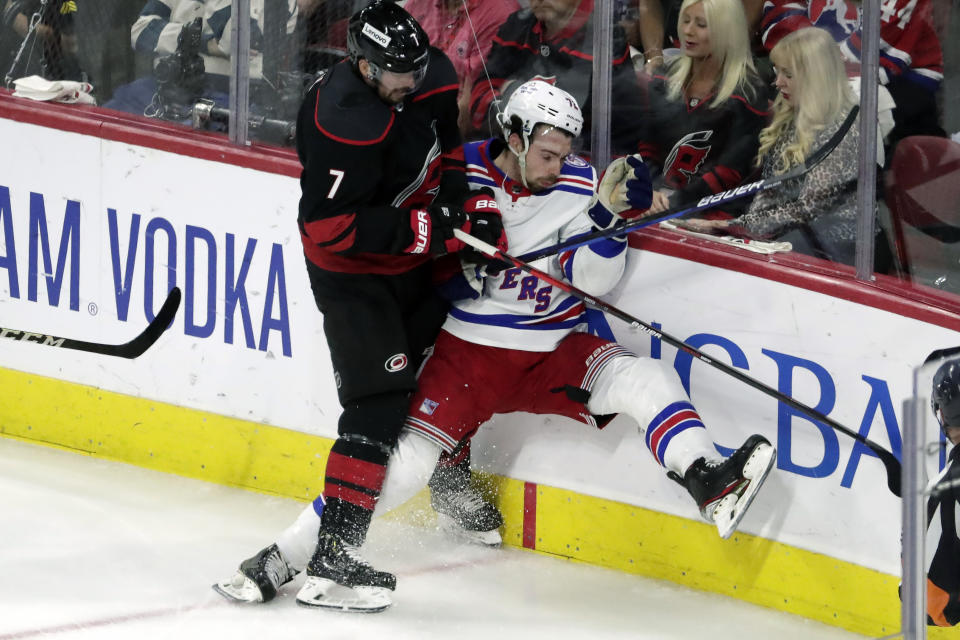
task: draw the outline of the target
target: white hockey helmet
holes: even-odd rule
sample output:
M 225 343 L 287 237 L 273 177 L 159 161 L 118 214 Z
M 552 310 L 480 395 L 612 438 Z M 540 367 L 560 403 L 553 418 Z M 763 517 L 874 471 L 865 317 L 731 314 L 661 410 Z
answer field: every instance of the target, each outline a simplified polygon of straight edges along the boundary
M 524 141 L 525 148 L 529 147 L 529 139 L 536 125 L 543 123 L 563 130 L 569 133 L 575 138 L 580 135 L 583 125 L 583 116 L 577 101 L 567 92 L 542 80 L 537 79 L 526 82 L 516 89 L 508 101 L 500 118 L 500 122 L 505 140 L 509 139 L 510 133 L 518 133 Z

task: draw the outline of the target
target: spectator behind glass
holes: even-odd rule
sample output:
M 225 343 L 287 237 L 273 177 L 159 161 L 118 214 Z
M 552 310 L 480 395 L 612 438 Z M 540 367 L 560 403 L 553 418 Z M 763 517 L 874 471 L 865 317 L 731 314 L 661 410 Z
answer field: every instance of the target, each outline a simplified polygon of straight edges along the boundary
M 943 78 L 943 58 L 940 44 L 932 24 L 932 0 L 886 0 L 881 11 L 880 52 L 880 81 L 889 91 L 896 105 L 893 114 L 895 125 L 889 137 L 890 147 L 904 137 L 912 135 L 945 135 L 939 124 L 935 97 Z M 840 46 L 842 54 L 846 60 L 859 63 L 861 52 L 861 11 L 859 2 L 813 0 L 766 0 L 761 25 L 761 35 L 764 47 L 769 51 L 787 34 L 809 26 L 825 28 Z
M 86 75 L 82 70 L 77 56 L 79 47 L 74 28 L 74 19 L 78 8 L 76 0 L 49 0 L 45 5 L 39 0 L 0 0 L 2 11 L 2 25 L 0 29 L 0 79 L 5 83 L 8 76 L 13 80 L 32 75 L 39 75 L 49 80 L 68 80 L 87 81 Z M 31 30 L 32 19 L 38 20 Z
M 818 165 L 802 177 L 779 188 L 758 193 L 744 216 L 733 220 L 688 220 L 680 224 L 692 230 L 703 231 L 728 228 L 755 238 L 792 242 L 794 251 L 852 265 L 855 257 L 859 127 L 856 121 L 838 146 Z M 765 179 L 781 174 L 801 164 L 834 134 L 857 101 L 847 79 L 842 54 L 828 31 L 817 28 L 805 28 L 783 38 L 769 55 L 775 67 L 778 96 L 774 101 L 772 122 L 760 134 L 760 146 L 756 161 Z
M 495 119 L 497 108 L 496 99 L 507 101 L 515 88 L 531 79 L 543 79 L 571 94 L 584 109 L 584 131 L 590 131 L 591 106 L 590 93 L 592 74 L 594 0 L 530 0 L 530 8 L 512 13 L 494 37 L 488 63 L 490 82 L 484 77 L 475 78 L 470 101 L 471 125 L 474 130 L 499 134 L 500 128 Z M 624 154 L 636 151 L 636 123 L 642 112 L 639 90 L 623 28 L 619 25 L 613 25 L 612 111 L 611 115 L 612 145 L 615 152 Z
M 219 106 L 227 106 L 229 93 L 231 12 L 231 0 L 148 0 L 131 30 L 131 42 L 134 50 L 153 57 L 153 65 L 155 69 L 160 59 L 177 53 L 180 36 L 186 26 L 198 18 L 203 19 L 199 55 L 203 62 L 204 73 L 199 90 L 183 88 L 182 107 L 201 99 L 209 99 Z M 150 75 L 118 88 L 105 107 L 137 114 L 153 114 L 157 106 L 154 99 L 159 90 L 155 76 Z M 252 83 L 262 79 L 264 38 L 262 26 L 264 22 L 264 0 L 251 0 L 250 75 Z M 297 0 L 286 0 L 286 8 L 282 11 L 283 31 L 287 36 L 294 32 L 297 16 Z M 177 78 L 171 82 L 192 85 L 192 78 Z
M 299 0 L 299 7 L 305 41 L 303 55 L 302 67 L 305 72 L 312 75 L 335 64 L 348 56 L 347 45 L 347 23 L 350 16 L 368 4 L 365 0 Z
M 674 206 L 695 202 L 703 197 L 738 186 L 750 170 L 758 145 L 757 136 L 767 117 L 767 92 L 757 75 L 751 55 L 744 12 L 740 0 L 685 0 L 682 4 L 678 26 L 682 41 L 682 54 L 669 62 L 665 76 L 656 75 L 648 86 L 648 112 L 636 121 L 640 139 L 639 150 L 652 169 L 661 172 L 650 213 L 657 213 Z
M 461 132 L 465 135 L 469 128 L 469 100 L 475 78 L 485 81 L 484 62 L 489 56 L 493 38 L 498 29 L 507 19 L 510 14 L 521 8 L 517 0 L 463 0 L 408 0 L 404 7 L 420 24 L 429 37 L 431 44 L 444 52 L 453 64 L 461 83 L 458 95 L 459 118 L 458 122 Z
M 682 0 L 638 0 L 642 3 L 657 4 L 661 13 L 659 28 L 660 40 L 671 47 L 680 47 L 680 39 L 677 27 Z M 755 54 L 759 54 L 762 50 L 758 32 L 764 0 L 741 0 L 744 10 L 750 37 L 751 47 Z M 662 66 L 663 60 L 661 59 L 659 64 L 653 67 Z
M 629 45 L 642 54 L 643 71 L 650 73 L 662 66 L 664 61 L 663 50 L 665 39 L 664 16 L 664 0 L 617 0 L 622 17 L 619 23 L 623 26 Z

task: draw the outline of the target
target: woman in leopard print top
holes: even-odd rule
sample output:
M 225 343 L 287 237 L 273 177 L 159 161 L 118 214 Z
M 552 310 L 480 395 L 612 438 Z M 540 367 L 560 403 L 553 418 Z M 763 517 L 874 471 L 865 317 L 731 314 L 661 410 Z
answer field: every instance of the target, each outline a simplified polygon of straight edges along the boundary
M 682 225 L 696 231 L 719 229 L 756 238 L 790 241 L 796 251 L 852 265 L 855 255 L 859 128 L 856 121 L 838 146 L 817 166 L 804 175 L 777 188 L 759 193 L 743 216 L 734 220 L 690 220 Z M 776 84 L 779 94 L 774 102 L 772 122 L 760 133 L 760 147 L 756 161 L 764 178 L 770 178 L 803 163 L 811 152 L 821 147 L 837 130 L 857 100 L 847 80 L 840 51 L 828 32 L 814 27 L 798 30 L 783 38 L 772 51 L 770 56 L 776 67 Z

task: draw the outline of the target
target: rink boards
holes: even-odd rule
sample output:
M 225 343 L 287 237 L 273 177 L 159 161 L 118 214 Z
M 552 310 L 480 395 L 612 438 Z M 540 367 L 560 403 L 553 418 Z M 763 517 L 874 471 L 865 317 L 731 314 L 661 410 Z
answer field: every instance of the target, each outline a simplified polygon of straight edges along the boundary
M 143 329 L 173 283 L 184 290 L 184 305 L 170 329 L 142 358 L 130 362 L 0 339 L 0 433 L 157 469 L 307 500 L 322 489 L 321 473 L 339 412 L 325 341 L 306 277 L 295 216 L 299 191 L 297 161 L 280 153 L 265 159 L 196 134 L 186 144 L 154 130 L 71 116 L 64 108 L 30 112 L 0 99 L 0 137 L 11 152 L 0 154 L 0 325 L 94 341 L 123 342 Z M 735 537 L 724 542 L 702 521 L 686 493 L 655 465 L 634 424 L 620 417 L 600 433 L 563 418 L 514 414 L 496 417 L 476 438 L 473 457 L 506 515 L 506 541 L 514 545 L 720 592 L 869 634 L 890 634 L 899 627 L 898 597 L 900 502 L 887 491 L 883 466 L 867 449 L 715 370 L 611 319 L 612 334 L 638 353 L 661 359 L 676 370 L 720 447 L 733 448 L 752 432 L 762 433 L 778 446 L 778 466 Z M 630 253 L 627 278 L 608 300 L 899 453 L 902 401 L 911 394 L 911 371 L 932 350 L 960 343 L 956 315 L 852 286 L 828 275 L 799 279 L 765 261 L 683 248 L 663 234 L 652 234 Z

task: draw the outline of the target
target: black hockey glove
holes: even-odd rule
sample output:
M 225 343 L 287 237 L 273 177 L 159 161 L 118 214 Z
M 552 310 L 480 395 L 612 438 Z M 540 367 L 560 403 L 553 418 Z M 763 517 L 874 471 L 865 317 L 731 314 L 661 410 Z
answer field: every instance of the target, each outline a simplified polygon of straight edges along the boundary
M 430 253 L 436 255 L 443 255 L 456 252 L 463 248 L 464 244 L 453 236 L 453 230 L 458 228 L 466 231 L 469 226 L 467 215 L 462 208 L 457 206 L 432 204 L 425 209 L 415 209 L 410 211 L 410 222 L 413 233 L 413 242 L 404 249 L 404 253 L 415 254 Z
M 482 241 L 492 245 L 504 253 L 508 250 L 508 241 L 503 227 L 501 213 L 493 196 L 493 191 L 485 187 L 473 193 L 465 200 L 464 207 L 471 219 L 470 234 Z M 512 265 L 489 257 L 482 253 L 471 248 L 466 251 L 464 258 L 466 262 L 484 266 L 484 274 L 493 275 Z
M 464 203 L 463 208 L 467 215 L 470 227 L 466 231 L 478 239 L 494 246 L 499 250 L 505 253 L 508 249 L 508 242 L 502 222 L 501 213 L 491 190 L 486 187 L 472 194 Z
M 453 229 L 458 229 L 483 241 L 496 246 L 502 251 L 506 251 L 507 244 L 497 203 L 489 191 L 479 191 L 467 198 L 461 206 L 432 204 L 423 210 L 412 210 L 410 220 L 414 240 L 403 252 L 407 253 L 429 253 L 438 255 L 459 252 L 467 246 L 454 236 Z

